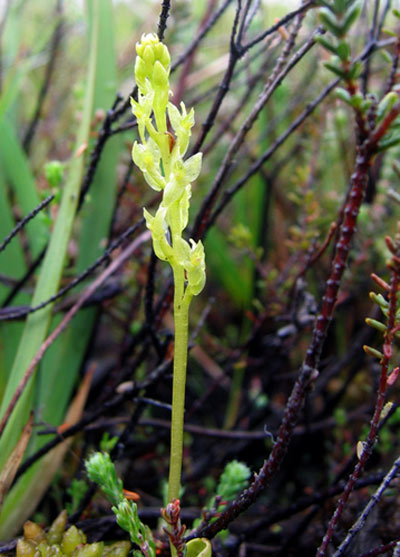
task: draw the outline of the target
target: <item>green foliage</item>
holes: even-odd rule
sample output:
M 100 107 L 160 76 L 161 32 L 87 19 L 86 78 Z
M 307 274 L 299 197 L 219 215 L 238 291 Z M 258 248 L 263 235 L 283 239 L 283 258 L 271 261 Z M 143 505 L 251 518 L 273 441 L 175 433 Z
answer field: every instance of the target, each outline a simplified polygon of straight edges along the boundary
M 388 134 L 386 137 L 379 142 L 379 152 L 381 152 L 389 149 L 400 144 L 400 133 L 398 132 L 396 133 Z
M 86 481 L 73 478 L 70 485 L 66 490 L 71 499 L 70 503 L 65 506 L 69 514 L 71 514 L 75 512 L 81 503 L 87 491 L 87 485 Z
M 75 137 L 75 146 L 71 144 L 70 159 L 66 165 L 64 185 L 56 195 L 62 194 L 45 259 L 35 280 L 36 287 L 32 298 L 18 301 L 35 306 L 57 292 L 66 265 L 69 261 L 68 249 L 76 224 L 76 213 L 86 161 L 84 152 L 76 156 L 80 149 L 91 142 L 93 112 L 99 108 L 107 109 L 113 102 L 117 85 L 115 76 L 116 66 L 112 28 L 112 5 L 109 0 L 99 3 L 88 0 L 88 26 L 90 30 L 90 46 L 86 45 L 91 53 L 83 68 L 87 73 L 79 127 L 70 126 L 70 131 Z M 95 312 L 90 310 L 75 317 L 74 325 L 50 349 L 41 363 L 40 380 L 35 376 L 24 393 L 23 400 L 13 413 L 10 424 L 2 437 L 1 464 L 16 441 L 30 408 L 35 405 L 43 420 L 58 426 L 63 421 L 94 324 Z M 93 183 L 95 191 L 90 207 L 86 204 L 84 218 L 79 220 L 80 234 L 76 271 L 81 272 L 102 251 L 101 242 L 107 235 L 114 204 L 118 142 L 116 141 L 105 149 Z M 42 312 L 32 315 L 25 323 L 23 336 L 10 335 L 7 351 L 7 373 L 10 377 L 0 404 L 3 413 L 22 375 L 52 326 L 60 321 L 58 317 L 52 318 L 52 305 L 48 305 Z M 34 509 L 42 495 L 38 486 L 44 491 L 52 478 L 43 472 L 40 460 L 18 482 L 6 502 L 0 521 L 0 535 L 10 535 L 12 528 L 17 529 Z M 23 214 L 27 214 L 39 201 L 36 184 L 21 146 L 16 141 L 16 132 L 11 128 L 9 117 L 0 123 L 4 128 L 2 135 L 8 149 L 0 149 L 2 158 L 6 157 L 4 168 L 12 181 Z M 36 258 L 42 250 L 50 232 L 49 221 L 42 216 L 30 222 L 26 228 L 29 239 L 33 231 L 31 256 Z M 51 163 L 47 174 L 54 188 L 61 178 L 63 164 Z M 38 437 L 34 435 L 29 450 L 33 453 L 47 441 L 46 436 Z M 0 368 L 0 392 L 3 387 L 4 379 Z M 20 270 L 15 276 L 24 276 Z M 19 343 L 19 349 L 11 350 Z
M 102 437 L 101 441 L 100 442 L 100 448 L 101 452 L 108 453 L 110 453 L 118 442 L 118 437 L 116 436 L 111 437 L 108 432 L 105 432 Z
M 328 237 L 330 222 L 339 222 L 357 150 L 350 106 L 365 123 L 365 136 L 386 119 L 398 102 L 394 40 L 382 51 L 383 4 L 377 3 L 375 49 L 363 50 L 373 23 L 374 7 L 366 4 L 360 19 L 358 1 L 328 0 L 310 5 L 239 59 L 226 90 L 223 80 L 228 54 L 227 31 L 235 15 L 234 2 L 172 77 L 169 50 L 153 35 L 146 35 L 137 47 L 136 77 L 139 93 L 132 102 L 136 119 L 115 119 L 79 214 L 72 218 L 52 255 L 57 256 L 61 287 L 89 266 L 107 245 L 140 218 L 142 205 L 157 257 L 171 263 L 178 287 L 177 307 L 202 290 L 205 278 L 204 250 L 185 236 L 190 213 L 197 210 L 213 184 L 227 149 L 265 86 L 275 78 L 278 85 L 228 170 L 210 212 L 228 202 L 207 233 L 208 291 L 217 301 L 204 318 L 193 314 L 193 323 L 199 323 L 198 349 L 190 352 L 189 408 L 195 412 L 195 424 L 208 428 L 256 428 L 272 413 L 277 420 L 288 395 L 287 386 L 304 355 L 340 231 Z M 70 185 L 71 165 L 54 162 L 45 167 L 44 160 L 66 160 L 79 146 L 84 169 L 96 154 L 92 150 L 120 85 L 124 93 L 132 89 L 132 60 L 125 42 L 140 38 L 138 29 L 156 30 L 155 7 L 143 1 L 132 10 L 128 2 L 87 1 L 87 21 L 79 9 L 65 2 L 68 42 L 57 63 L 29 162 L 21 141 L 34 109 L 50 47 L 37 51 L 34 25 L 25 26 L 18 6 L 31 11 L 33 3 L 12 2 L 3 40 L 2 93 L 0 100 L 0 226 L 2 238 L 53 187 L 61 196 Z M 55 428 L 64 420 L 66 407 L 77 385 L 78 371 L 96 362 L 96 386 L 90 394 L 88 417 L 102 390 L 105 414 L 115 392 L 117 377 L 135 387 L 143 381 L 152 388 L 150 396 L 165 402 L 169 395 L 169 379 L 153 382 L 153 369 L 169 365 L 173 350 L 181 368 L 187 353 L 187 314 L 176 314 L 176 343 L 169 343 L 171 324 L 167 298 L 163 299 L 168 267 L 158 263 L 153 276 L 146 245 L 113 278 L 78 315 L 41 362 L 37 379 L 22 413 L 34 406 L 36 422 Z M 378 145 L 383 154 L 372 161 L 367 203 L 363 204 L 355 239 L 319 371 L 330 378 L 317 383 L 309 408 L 310 425 L 317 415 L 323 427 L 335 418 L 337 426 L 318 431 L 324 442 L 299 459 L 294 477 L 264 494 L 269 509 L 279 489 L 279 505 L 289 505 L 294 484 L 297 492 L 327 488 L 327 481 L 313 466 L 314 449 L 331 475 L 354 445 L 353 422 L 357 431 L 370 384 L 369 362 L 354 356 L 355 336 L 366 313 L 365 284 L 372 269 L 380 273 L 384 258 L 382 236 L 399 216 L 398 205 L 386 195 L 387 184 L 397 184 L 386 149 L 399 144 L 399 122 L 395 122 Z M 60 217 L 59 197 L 2 252 L 0 293 L 3 301 L 43 248 Z M 2 324 L 3 351 L 0 355 L 0 396 L 12 392 L 35 350 L 79 294 L 80 286 L 46 315 L 50 321 L 37 338 L 20 343 L 24 321 Z M 220 4 L 178 2 L 173 6 L 165 37 L 176 60 Z M 36 496 L 36 489 L 46 477 L 40 462 L 19 478 L 6 503 L 2 528 L 5 538 Z M 136 400 L 123 404 L 117 417 L 98 422 L 109 428 L 98 445 L 103 453 L 110 453 L 134 404 L 138 415 L 146 404 L 145 422 L 136 421 L 135 441 L 146 442 L 161 409 Z M 97 481 L 102 482 L 133 541 L 145 548 L 146 527 L 138 521 L 136 506 L 125 499 L 116 474 L 108 484 L 98 470 Z M 208 525 L 248 483 L 248 471 L 223 474 L 217 488 L 202 489 L 213 495 L 206 509 Z M 250 42 L 287 10 L 283 4 L 262 9 L 255 16 L 238 23 Z M 166 477 L 167 436 L 158 436 L 157 445 L 144 456 L 156 455 L 149 466 L 158 476 L 148 495 L 157 497 L 162 476 Z M 10 304 L 17 307 L 32 305 L 31 294 L 51 268 L 46 261 L 31 277 Z M 92 111 L 88 117 L 83 100 L 92 82 L 84 79 L 86 55 L 97 47 L 97 64 Z M 324 48 L 332 58 L 326 66 L 344 81 L 335 94 L 346 106 L 338 106 L 333 94 L 325 96 L 326 74 L 319 63 Z M 87 487 L 81 480 L 70 480 L 68 467 L 56 481 L 69 486 L 70 510 L 78 508 Z M 189 475 L 198 457 L 209 458 L 194 432 L 184 458 Z M 384 317 L 366 322 L 383 335 L 387 334 L 387 299 L 374 293 L 373 300 L 381 306 Z M 209 122 L 212 126 L 199 154 L 190 158 L 189 140 L 205 131 Z M 80 118 L 91 126 L 84 142 L 72 144 Z M 22 417 L 2 444 L 0 461 L 17 438 Z M 35 428 L 28 455 L 40 448 L 50 437 L 36 434 Z M 199 505 L 199 494 L 191 482 L 186 488 L 187 504 Z M 395 432 L 383 430 L 384 449 L 393 450 Z M 54 276 L 42 290 L 40 301 L 58 289 Z M 315 47 L 311 33 L 319 33 L 316 11 L 326 30 Z M 333 361 L 343 358 L 347 361 L 333 377 L 328 375 Z M 23 347 L 28 357 L 19 363 L 17 376 L 7 384 Z M 267 153 L 272 152 L 248 181 L 245 174 Z M 112 19 L 117 20 L 118 57 L 113 48 Z M 285 526 L 272 525 L 277 542 L 285 537 Z M 143 453 L 134 451 L 140 486 Z M 138 168 L 128 168 L 130 144 L 137 133 L 132 156 Z M 187 550 L 210 551 L 198 540 L 189 543 Z M 124 293 L 103 303 L 109 287 Z M 210 108 L 227 93 L 214 119 Z M 190 191 L 202 165 L 194 200 Z M 392 91 L 379 100 L 377 91 L 387 91 L 393 76 Z M 367 352 L 382 360 L 382 351 L 368 347 Z M 50 493 L 40 510 L 44 517 L 49 505 Z M 299 52 L 309 40 L 310 48 L 303 59 Z M 141 180 L 149 185 L 142 203 Z M 193 111 L 178 101 L 196 107 L 196 130 Z M 355 81 L 363 69 L 362 90 Z M 47 21 L 46 38 L 56 19 Z M 146 387 L 134 396 L 149 397 Z M 243 188 L 229 198 L 241 179 Z M 303 111 L 312 110 L 305 121 L 300 119 Z M 101 21 L 96 22 L 96 10 L 101 7 Z M 249 407 L 255 420 L 246 421 Z M 192 308 L 200 313 L 201 300 Z
M 336 422 L 339 427 L 343 427 L 346 425 L 347 421 L 347 413 L 343 408 L 339 407 L 335 410 L 334 417 Z
M 319 14 L 321 21 L 331 36 L 326 37 L 320 36 L 315 39 L 327 50 L 334 55 L 331 62 L 326 62 L 324 65 L 337 76 L 347 81 L 353 81 L 359 76 L 362 70 L 362 65 L 360 61 L 351 62 L 351 48 L 347 38 L 350 29 L 360 15 L 361 9 L 361 5 L 357 0 L 341 1 L 334 0 L 333 2 L 321 2 L 325 7 L 320 10 Z
M 226 465 L 220 477 L 216 490 L 216 494 L 211 499 L 203 511 L 204 516 L 209 516 L 211 522 L 215 521 L 219 513 L 222 512 L 229 502 L 233 501 L 242 490 L 247 487 L 251 474 L 251 472 L 247 465 L 234 459 Z M 193 524 L 195 528 L 201 523 L 201 519 L 196 519 Z M 222 537 L 224 537 L 224 533 L 222 533 Z
M 68 177 L 64 189 L 57 217 L 31 302 L 32 305 L 37 305 L 57 293 L 64 267 L 78 203 L 80 187 L 84 169 L 84 157 L 73 157 L 70 163 Z M 73 375 L 70 371 L 71 385 L 66 381 L 57 387 L 57 375 L 60 371 L 58 366 L 42 369 L 42 379 L 36 398 L 34 394 L 36 381 L 36 374 L 32 377 L 16 407 L 13 412 L 0 441 L 0 467 L 4 466 L 5 462 L 16 442 L 22 427 L 26 423 L 30 410 L 34 407 L 35 397 L 40 408 L 44 408 L 45 419 L 56 422 L 61 420 L 73 386 Z M 10 401 L 29 364 L 34 357 L 49 331 L 51 320 L 52 304 L 38 312 L 30 315 L 26 321 L 23 333 L 1 404 L 0 412 L 3 416 Z M 32 496 L 27 486 L 38 493 L 35 474 L 39 474 L 42 478 L 41 484 L 45 487 L 40 462 L 35 464 L 14 488 L 12 493 L 6 501 L 0 519 L 0 536 L 10 532 L 9 520 L 18 530 L 17 515 L 22 522 L 26 517 L 15 508 L 19 505 L 28 513 L 37 502 Z M 90 131 L 90 122 L 92 115 L 96 69 L 98 65 L 97 36 L 98 12 L 96 12 L 96 31 L 93 35 L 83 116 L 76 138 L 76 150 L 87 141 Z M 45 439 L 37 439 L 37 445 L 43 444 Z M 28 503 L 20 503 L 23 497 L 27 498 Z M 20 187 L 25 186 L 24 181 L 19 181 Z M 59 398 L 54 395 L 59 388 Z
M 386 94 L 379 103 L 377 109 L 377 121 L 381 121 L 386 115 L 395 105 L 398 101 L 398 96 L 395 92 L 391 91 Z
M 65 165 L 59 161 L 49 161 L 45 166 L 45 175 L 47 180 L 52 188 L 58 189 L 60 186 L 64 176 Z
M 137 505 L 132 501 L 124 500 L 119 503 L 117 507 L 113 507 L 112 509 L 116 516 L 117 522 L 120 527 L 129 533 L 132 542 L 140 547 L 142 551 L 134 551 L 134 556 L 144 555 L 147 557 L 155 557 L 156 554 L 154 541 L 150 529 L 141 522 L 137 513 Z
M 219 481 L 215 495 L 221 498 L 221 502 L 218 507 L 219 511 L 228 502 L 234 500 L 238 493 L 244 489 L 247 485 L 251 474 L 249 467 L 245 464 L 236 460 L 233 460 L 226 465 Z M 213 506 L 215 502 L 215 497 L 212 502 Z
M 129 533 L 131 541 L 140 547 L 140 551 L 133 550 L 135 556 L 155 557 L 155 545 L 150 529 L 141 522 L 138 516 L 137 509 L 137 505 L 132 501 L 126 499 L 123 492 L 122 482 L 117 476 L 114 464 L 109 454 L 97 452 L 92 455 L 85 463 L 86 468 L 89 479 L 99 485 L 107 498 L 112 505 L 112 509 L 120 527 Z
M 335 35 L 339 37 L 346 35 L 346 34 L 351 26 L 357 18 L 361 10 L 361 6 L 359 0 L 335 0 L 329 1 L 323 0 L 318 2 L 324 6 L 320 11 L 320 15 L 321 19 L 328 29 Z
M 86 468 L 89 479 L 99 485 L 107 498 L 111 504 L 116 506 L 125 500 L 122 482 L 117 476 L 114 464 L 111 460 L 110 454 L 106 453 L 95 452 L 85 463 Z
M 67 518 L 67 512 L 63 510 L 50 527 L 47 534 L 36 524 L 29 521 L 24 524 L 24 536 L 18 540 L 16 551 L 16 557 L 36 557 L 39 555 L 43 557 L 69 556 L 80 557 L 127 557 L 130 550 L 130 543 L 126 541 L 117 542 L 106 545 L 102 542 L 92 543 L 88 543 L 84 533 L 73 525 L 66 530 Z

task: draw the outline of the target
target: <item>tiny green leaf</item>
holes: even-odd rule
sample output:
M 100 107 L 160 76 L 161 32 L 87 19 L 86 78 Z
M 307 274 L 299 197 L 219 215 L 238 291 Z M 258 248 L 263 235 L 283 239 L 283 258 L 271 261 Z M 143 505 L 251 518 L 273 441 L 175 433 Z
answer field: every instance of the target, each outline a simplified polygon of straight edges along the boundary
M 54 160 L 49 162 L 45 165 L 45 175 L 47 180 L 52 188 L 59 188 L 63 179 L 65 167 L 65 165 L 59 161 Z
M 393 107 L 399 100 L 399 95 L 392 91 L 388 93 L 387 93 L 380 102 L 377 109 L 377 116 L 378 120 L 382 119 Z
M 329 31 L 337 37 L 341 38 L 343 34 L 342 29 L 337 20 L 330 10 L 326 8 L 322 8 L 319 14 L 321 21 L 328 31 Z
M 347 33 L 358 17 L 361 11 L 361 6 L 357 3 L 355 3 L 346 13 L 344 18 L 342 22 L 341 23 L 342 33 L 343 35 L 347 34 Z
M 328 39 L 321 35 L 318 35 L 315 39 L 315 41 L 323 46 L 326 50 L 330 51 L 333 55 L 338 55 L 337 49 L 337 45 L 331 43 Z
M 337 88 L 335 92 L 338 98 L 350 105 L 351 105 L 352 98 L 348 91 L 343 88 Z
M 368 325 L 374 328 L 383 333 L 385 333 L 387 329 L 387 328 L 384 324 L 378 321 L 371 318 L 366 318 L 365 320 L 367 324 Z
M 353 63 L 353 64 L 347 75 L 347 79 L 352 80 L 353 80 L 357 79 L 360 75 L 362 71 L 363 67 L 363 65 L 361 61 L 357 61 Z
M 381 152 L 386 150 L 392 147 L 400 144 L 400 133 L 396 133 L 386 137 L 379 142 L 378 147 L 378 151 Z
M 362 94 L 359 92 L 357 93 L 351 97 L 351 99 L 350 103 L 352 107 L 356 109 L 360 109 L 364 99 Z
M 369 297 L 370 295 L 370 299 L 379 305 L 381 309 L 385 310 L 388 308 L 389 304 L 387 300 L 380 294 L 376 294 L 375 292 L 370 292 Z
M 346 78 L 346 74 L 345 73 L 341 67 L 331 63 L 326 62 L 325 61 L 324 66 L 339 77 L 343 79 Z
M 369 355 L 378 358 L 380 361 L 383 357 L 383 354 L 379 351 L 369 346 L 365 345 L 363 347 L 364 352 Z
M 350 59 L 351 51 L 350 52 L 350 47 L 348 43 L 344 41 L 341 41 L 338 45 L 336 51 L 337 54 L 342 61 L 345 61 Z

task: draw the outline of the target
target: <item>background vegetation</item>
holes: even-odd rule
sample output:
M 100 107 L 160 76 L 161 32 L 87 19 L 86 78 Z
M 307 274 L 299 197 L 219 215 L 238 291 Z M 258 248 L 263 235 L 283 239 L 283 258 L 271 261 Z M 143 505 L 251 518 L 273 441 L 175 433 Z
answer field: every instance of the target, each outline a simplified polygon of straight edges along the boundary
M 203 152 L 203 170 L 193 189 L 190 237 L 204 239 L 208 279 L 204 292 L 192 302 L 181 519 L 189 529 L 213 497 L 224 466 L 233 459 L 246 463 L 252 473 L 248 490 L 223 509 L 206 512 L 195 533 L 213 539 L 214 555 L 314 555 L 327 531 L 326 545 L 319 554 L 332 555 L 368 502 L 376 503 L 361 522 L 360 529 L 336 555 L 391 555 L 400 539 L 397 524 L 399 502 L 395 477 L 398 467 L 399 389 L 396 385 L 398 256 L 399 176 L 397 137 L 399 24 L 391 1 L 365 0 L 343 34 L 333 28 L 355 7 L 352 1 L 294 3 L 290 10 L 282 3 L 231 0 L 118 2 L 89 0 L 83 5 L 60 1 L 6 1 L 0 25 L 0 344 L 0 503 L 0 552 L 12 551 L 23 522 L 30 517 L 47 527 L 65 507 L 71 523 L 78 523 L 92 541 L 124 538 L 106 502 L 86 478 L 84 460 L 95 450 L 109 451 L 126 488 L 140 494 L 139 516 L 156 531 L 167 478 L 173 345 L 171 270 L 153 256 L 141 212 L 159 203 L 131 161 L 131 146 L 137 135 L 136 122 L 130 112 L 129 95 L 135 95 L 133 72 L 135 45 L 145 31 L 162 35 L 171 53 L 173 102 L 194 106 L 196 119 L 191 148 Z M 346 233 L 346 209 L 358 179 L 362 202 L 356 224 Z M 340 292 L 329 282 L 345 238 Z M 324 40 L 348 49 L 330 69 L 331 53 Z M 367 317 L 384 322 L 374 328 L 364 322 Z M 321 12 L 321 5 L 335 6 L 337 12 Z M 384 296 L 370 298 L 371 289 Z

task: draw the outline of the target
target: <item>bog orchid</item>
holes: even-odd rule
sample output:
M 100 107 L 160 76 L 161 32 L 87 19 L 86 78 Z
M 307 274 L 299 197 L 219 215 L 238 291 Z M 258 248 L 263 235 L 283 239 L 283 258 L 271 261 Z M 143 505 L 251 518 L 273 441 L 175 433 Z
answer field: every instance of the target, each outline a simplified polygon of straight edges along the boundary
M 146 181 L 151 188 L 162 193 L 162 200 L 154 215 L 144 209 L 146 223 L 152 234 L 153 247 L 157 257 L 171 265 L 174 279 L 174 312 L 175 334 L 170 467 L 168 500 L 172 501 L 179 498 L 182 456 L 184 400 L 186 379 L 189 305 L 193 297 L 201 292 L 205 283 L 205 262 L 204 249 L 201 241 L 185 240 L 182 234 L 188 223 L 191 192 L 191 184 L 199 176 L 202 160 L 201 152 L 185 159 L 194 122 L 194 110 L 187 111 L 183 102 L 177 107 L 169 101 L 171 94 L 169 87 L 170 57 L 167 47 L 153 34 L 142 35 L 141 42 L 136 45 L 136 56 L 135 75 L 138 88 L 138 100 L 131 99 L 133 113 L 137 119 L 140 140 L 134 143 L 132 153 L 134 163 L 140 168 Z

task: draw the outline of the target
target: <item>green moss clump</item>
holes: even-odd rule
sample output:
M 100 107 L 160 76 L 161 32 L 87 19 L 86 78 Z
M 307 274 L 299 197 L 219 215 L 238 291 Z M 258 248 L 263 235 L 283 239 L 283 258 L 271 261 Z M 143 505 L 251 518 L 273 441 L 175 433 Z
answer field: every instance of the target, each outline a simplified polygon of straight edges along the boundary
M 16 551 L 17 557 L 56 557 L 60 556 L 85 557 L 127 557 L 131 548 L 130 541 L 121 541 L 106 545 L 102 542 L 91 543 L 87 543 L 85 534 L 74 525 L 66 529 L 67 521 L 67 514 L 64 509 L 55 520 L 49 529 L 47 533 L 34 522 L 28 521 L 24 524 L 24 537 L 18 540 Z

